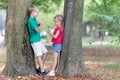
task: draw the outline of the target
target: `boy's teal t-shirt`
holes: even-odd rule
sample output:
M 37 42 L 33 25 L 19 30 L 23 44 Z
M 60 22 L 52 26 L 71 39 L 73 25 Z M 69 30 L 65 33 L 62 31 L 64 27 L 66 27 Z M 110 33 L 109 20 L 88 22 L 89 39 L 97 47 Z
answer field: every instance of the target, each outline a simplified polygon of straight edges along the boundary
M 35 18 L 29 17 L 28 22 L 28 29 L 30 37 L 30 42 L 31 44 L 35 42 L 39 42 L 41 39 L 40 35 L 40 31 L 38 32 L 34 31 L 36 30 L 34 29 L 39 27 L 37 23 L 37 20 Z

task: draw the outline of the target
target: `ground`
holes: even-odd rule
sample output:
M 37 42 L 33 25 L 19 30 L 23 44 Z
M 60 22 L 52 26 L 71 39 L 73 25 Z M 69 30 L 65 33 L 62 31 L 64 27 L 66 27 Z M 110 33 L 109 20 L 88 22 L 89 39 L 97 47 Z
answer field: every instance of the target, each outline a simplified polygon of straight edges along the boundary
M 5 47 L 1 47 L 0 50 L 0 71 L 1 75 L 0 76 L 0 80 L 120 80 L 120 51 L 118 46 L 118 48 L 112 47 L 104 47 L 100 46 L 96 47 L 97 46 L 93 47 L 91 47 L 87 46 L 89 47 L 84 47 L 83 50 L 84 57 L 85 61 L 85 65 L 88 71 L 89 75 L 78 74 L 73 77 L 69 78 L 65 77 L 62 75 L 56 75 L 55 77 L 51 77 L 47 76 L 46 77 L 42 77 L 36 74 L 34 76 L 32 75 L 21 77 L 23 76 L 19 76 L 16 78 L 12 78 L 6 77 L 2 75 L 2 70 L 4 69 L 6 57 L 6 49 Z M 50 70 L 50 66 L 52 63 L 52 58 L 51 60 L 52 54 L 49 54 L 47 57 L 45 67 L 45 68 L 48 72 Z

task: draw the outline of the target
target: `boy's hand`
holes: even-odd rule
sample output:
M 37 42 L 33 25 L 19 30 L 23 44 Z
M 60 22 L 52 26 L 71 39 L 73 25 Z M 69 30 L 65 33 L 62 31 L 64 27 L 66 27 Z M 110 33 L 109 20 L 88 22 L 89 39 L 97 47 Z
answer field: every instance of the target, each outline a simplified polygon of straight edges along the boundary
M 43 19 L 40 23 L 42 26 L 44 24 L 44 20 Z

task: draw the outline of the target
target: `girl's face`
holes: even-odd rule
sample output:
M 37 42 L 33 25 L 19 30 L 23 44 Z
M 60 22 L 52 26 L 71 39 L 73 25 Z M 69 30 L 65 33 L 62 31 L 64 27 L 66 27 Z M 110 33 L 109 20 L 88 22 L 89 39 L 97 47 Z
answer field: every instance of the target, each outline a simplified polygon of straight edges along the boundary
M 57 17 L 54 19 L 54 22 L 56 26 L 60 26 L 61 23 L 60 22 Z

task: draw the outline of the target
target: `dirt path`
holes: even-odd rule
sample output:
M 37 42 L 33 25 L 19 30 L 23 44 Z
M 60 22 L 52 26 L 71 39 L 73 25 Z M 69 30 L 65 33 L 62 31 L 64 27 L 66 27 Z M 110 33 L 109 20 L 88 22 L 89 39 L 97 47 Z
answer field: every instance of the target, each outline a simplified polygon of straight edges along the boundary
M 100 48 L 92 48 L 86 47 L 88 48 L 83 48 L 83 52 L 85 61 L 85 65 L 90 75 L 88 76 L 82 75 L 84 74 L 79 74 L 73 77 L 69 78 L 67 78 L 61 75 L 58 75 L 54 77 L 45 76 L 47 77 L 42 77 L 36 74 L 37 75 L 31 76 L 33 75 L 26 76 L 24 77 L 20 76 L 17 78 L 13 78 L 13 79 L 6 77 L 2 75 L 1 75 L 0 76 L 0 80 L 120 80 L 120 52 L 119 48 L 108 47 L 106 48 L 98 47 Z M 6 48 L 0 48 L 0 74 L 1 74 L 1 73 L 4 68 L 5 64 L 5 60 L 6 58 L 4 53 L 6 53 Z M 52 63 L 51 55 L 50 53 L 47 57 L 45 66 L 46 70 L 50 70 L 50 66 Z

